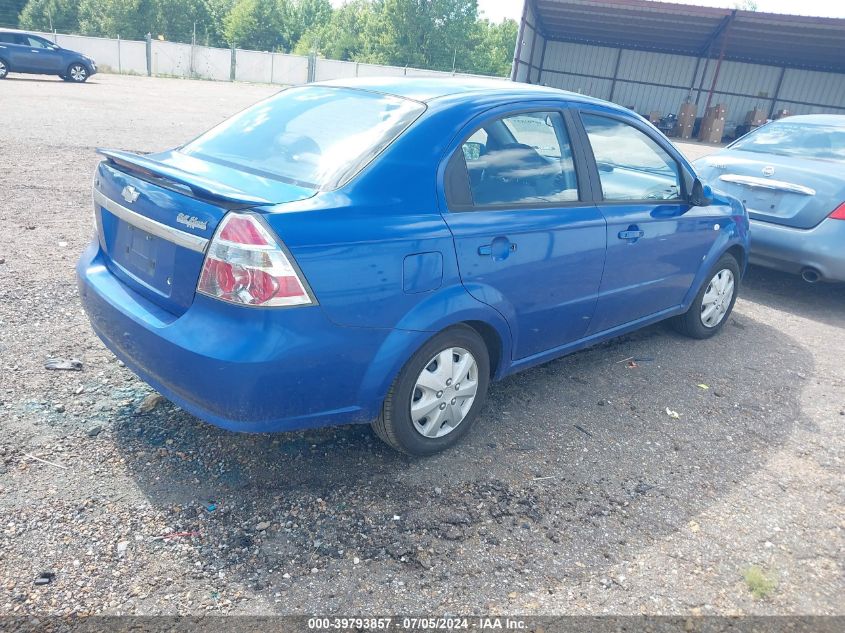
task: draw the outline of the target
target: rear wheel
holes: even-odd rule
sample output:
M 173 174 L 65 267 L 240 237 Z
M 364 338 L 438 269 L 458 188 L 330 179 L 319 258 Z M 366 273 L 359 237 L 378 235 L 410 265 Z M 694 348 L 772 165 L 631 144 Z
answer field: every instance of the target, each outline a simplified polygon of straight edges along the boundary
M 469 430 L 485 400 L 490 376 L 489 356 L 485 343 L 475 330 L 466 326 L 457 326 L 440 333 L 418 350 L 401 371 L 385 399 L 380 417 L 372 424 L 376 434 L 393 448 L 409 454 L 422 456 L 437 453 L 456 444 Z
M 8 73 L 8 66 L 4 60 L 0 59 L 0 80 L 4 79 L 7 77 Z
M 89 73 L 87 68 L 84 64 L 78 63 L 74 63 L 69 66 L 66 73 L 62 78 L 68 81 L 76 83 L 83 83 L 88 79 Z
M 679 332 L 693 338 L 704 339 L 715 335 L 726 323 L 735 303 L 739 287 L 740 277 L 739 266 L 733 256 L 725 253 L 710 271 L 708 281 L 701 289 L 687 312 L 674 320 L 673 324 Z

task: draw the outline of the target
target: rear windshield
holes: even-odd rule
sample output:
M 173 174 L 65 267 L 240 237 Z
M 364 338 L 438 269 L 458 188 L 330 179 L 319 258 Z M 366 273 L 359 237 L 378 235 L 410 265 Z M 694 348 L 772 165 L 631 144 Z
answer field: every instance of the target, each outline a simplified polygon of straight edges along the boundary
M 785 121 L 771 123 L 760 128 L 742 138 L 730 147 L 733 149 L 755 152 L 815 159 L 824 159 L 845 162 L 845 128 L 832 126 L 791 123 Z
M 314 189 L 331 190 L 347 182 L 401 134 L 425 109 L 419 102 L 393 96 L 352 89 L 313 86 L 287 89 L 275 96 L 243 111 L 181 148 L 182 153 Z

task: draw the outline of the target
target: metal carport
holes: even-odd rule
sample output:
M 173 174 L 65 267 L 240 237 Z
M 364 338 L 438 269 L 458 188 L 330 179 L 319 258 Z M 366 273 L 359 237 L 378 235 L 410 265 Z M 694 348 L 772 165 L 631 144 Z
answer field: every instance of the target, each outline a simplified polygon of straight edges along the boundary
M 747 111 L 759 106 L 771 115 L 782 108 L 793 114 L 816 113 L 845 113 L 845 19 L 785 15 L 642 0 L 525 0 L 512 71 L 513 80 L 557 87 L 602 98 L 646 112 L 674 113 L 686 99 L 697 104 L 700 117 L 708 103 L 724 103 L 728 109 L 728 124 L 742 122 Z

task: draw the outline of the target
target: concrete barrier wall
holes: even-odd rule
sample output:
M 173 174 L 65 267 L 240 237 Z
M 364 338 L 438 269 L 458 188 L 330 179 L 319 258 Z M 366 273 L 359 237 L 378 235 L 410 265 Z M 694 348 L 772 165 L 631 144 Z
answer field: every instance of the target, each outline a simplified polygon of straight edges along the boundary
M 276 53 L 272 55 L 271 64 L 271 83 L 291 85 L 298 85 L 308 83 L 309 61 L 309 57 Z
M 259 83 L 272 83 L 272 53 L 242 50 L 238 49 L 236 52 L 236 68 L 235 79 L 239 81 L 243 81 Z
M 195 46 L 193 54 L 193 62 L 192 66 L 193 72 L 192 76 L 215 80 L 228 81 L 231 75 L 231 51 L 225 49 L 221 49 L 199 46 Z
M 151 40 L 149 48 L 149 61 L 147 42 L 50 33 L 40 34 L 67 49 L 78 51 L 93 58 L 102 71 L 138 74 L 147 74 L 148 64 L 153 75 L 197 78 L 226 81 L 232 78 L 233 50 L 155 40 Z M 284 54 L 236 49 L 234 53 L 234 78 L 239 81 L 296 85 L 308 83 L 312 63 L 314 81 L 368 76 L 389 77 L 405 76 L 457 77 L 474 77 L 474 75 L 343 61 Z

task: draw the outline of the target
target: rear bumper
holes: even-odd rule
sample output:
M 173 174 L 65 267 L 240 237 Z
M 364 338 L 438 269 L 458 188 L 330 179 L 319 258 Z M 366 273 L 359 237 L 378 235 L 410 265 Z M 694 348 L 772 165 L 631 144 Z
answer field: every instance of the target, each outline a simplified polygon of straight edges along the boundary
M 766 222 L 752 220 L 750 224 L 751 246 L 750 259 L 752 263 L 787 272 L 797 274 L 808 268 L 817 270 L 823 280 L 845 282 L 845 221 L 826 219 L 812 229 L 796 229 Z
M 396 337 L 396 331 L 338 326 L 327 320 L 319 306 L 284 309 L 265 309 L 234 306 L 199 294 L 186 312 L 179 317 L 163 310 L 121 283 L 106 267 L 96 241 L 85 251 L 76 268 L 82 302 L 95 332 L 112 352 L 143 380 L 185 410 L 218 426 L 235 431 L 258 432 L 286 431 L 327 425 L 369 421 L 376 416 L 393 373 L 404 361 L 405 345 L 417 345 L 418 332 Z

